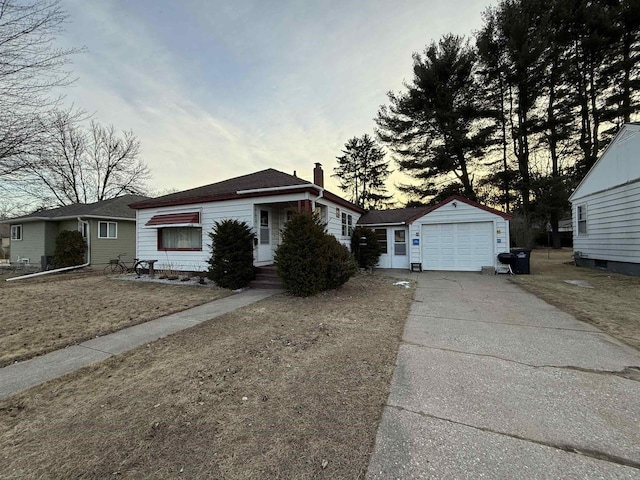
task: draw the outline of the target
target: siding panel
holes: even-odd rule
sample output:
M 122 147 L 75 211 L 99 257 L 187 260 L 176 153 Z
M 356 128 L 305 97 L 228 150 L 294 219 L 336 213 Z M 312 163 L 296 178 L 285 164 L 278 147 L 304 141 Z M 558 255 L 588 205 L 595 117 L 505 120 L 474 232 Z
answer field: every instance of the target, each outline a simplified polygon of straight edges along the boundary
M 594 194 L 573 202 L 574 242 L 574 251 L 579 251 L 585 258 L 625 262 L 640 263 L 640 182 L 634 182 L 607 191 Z M 578 235 L 577 216 L 577 205 L 587 205 L 587 235 Z
M 14 240 L 10 242 L 11 252 L 11 262 L 20 262 L 25 258 L 29 259 L 29 263 L 39 265 L 41 258 L 45 251 L 45 222 L 30 222 L 15 225 L 22 225 L 22 240 L 18 241 Z

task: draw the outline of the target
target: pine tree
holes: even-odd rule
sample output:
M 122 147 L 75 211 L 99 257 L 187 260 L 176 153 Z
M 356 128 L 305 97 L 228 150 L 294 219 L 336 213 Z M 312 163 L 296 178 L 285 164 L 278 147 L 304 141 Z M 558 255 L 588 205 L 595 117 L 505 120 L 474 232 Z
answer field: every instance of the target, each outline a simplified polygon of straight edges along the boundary
M 463 37 L 448 34 L 437 43 L 433 43 L 424 51 L 424 55 L 414 54 L 413 81 L 405 85 L 408 91 L 401 93 L 388 93 L 390 106 L 380 106 L 376 120 L 379 138 L 396 154 L 400 170 L 412 176 L 421 183 L 417 185 L 401 185 L 400 189 L 421 199 L 438 193 L 438 187 L 444 183 L 450 184 L 454 178 L 454 183 L 461 185 L 464 195 L 471 199 L 476 199 L 472 170 L 475 161 L 483 157 L 494 126 L 483 124 L 482 119 L 483 115 L 477 102 L 478 87 L 474 77 L 476 54 Z
M 334 170 L 333 176 L 338 178 L 340 188 L 347 193 L 350 201 L 367 210 L 372 209 L 379 209 L 389 205 L 391 197 L 387 192 L 385 183 L 390 173 L 389 162 L 384 159 L 385 153 L 369 135 L 365 134 L 360 138 L 355 137 L 347 141 L 342 156 L 337 157 L 338 165 Z

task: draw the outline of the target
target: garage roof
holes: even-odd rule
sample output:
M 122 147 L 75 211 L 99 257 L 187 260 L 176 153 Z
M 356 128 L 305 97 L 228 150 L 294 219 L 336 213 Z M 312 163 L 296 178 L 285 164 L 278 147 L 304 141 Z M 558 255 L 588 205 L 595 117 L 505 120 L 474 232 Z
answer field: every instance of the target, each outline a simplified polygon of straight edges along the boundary
M 432 206 L 420 207 L 415 207 L 375 211 L 371 211 L 362 216 L 357 223 L 359 225 L 385 225 L 410 224 L 419 218 L 441 207 L 454 201 L 459 201 L 496 215 L 500 216 L 506 220 L 514 218 L 509 214 L 468 199 L 459 195 L 453 195 L 442 201 Z

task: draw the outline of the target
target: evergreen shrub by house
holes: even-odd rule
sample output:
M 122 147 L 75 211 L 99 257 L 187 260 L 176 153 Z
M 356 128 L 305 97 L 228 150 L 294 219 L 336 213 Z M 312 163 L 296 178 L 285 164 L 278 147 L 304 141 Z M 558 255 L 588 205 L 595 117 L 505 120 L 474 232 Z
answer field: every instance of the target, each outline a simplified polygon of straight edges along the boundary
M 316 215 L 301 213 L 293 216 L 282 231 L 282 242 L 276 251 L 275 258 L 278 274 L 285 289 L 297 296 L 310 296 L 325 290 L 336 288 L 342 285 L 355 273 L 356 269 L 348 250 L 333 237 L 325 232 L 325 227 Z
M 59 268 L 84 264 L 86 262 L 85 257 L 87 249 L 87 244 L 79 231 L 62 230 L 57 236 L 55 242 L 54 256 L 52 263 L 55 268 Z
M 215 222 L 213 230 L 208 234 L 212 244 L 212 255 L 208 261 L 209 265 L 207 276 L 222 288 L 235 289 L 246 287 L 255 277 L 255 270 L 253 264 L 253 244 L 254 234 L 246 222 L 241 222 L 234 219 L 227 219 L 219 222 Z
M 368 268 L 377 265 L 382 251 L 379 243 L 374 231 L 372 229 L 364 227 L 356 227 L 351 238 L 351 250 L 356 260 L 361 268 Z M 361 246 L 360 243 L 362 237 L 366 238 L 366 245 Z
M 325 285 L 325 289 L 337 289 L 347 282 L 357 271 L 357 264 L 351 252 L 332 235 L 326 235 L 323 241 L 320 254 L 320 258 L 326 258 Z

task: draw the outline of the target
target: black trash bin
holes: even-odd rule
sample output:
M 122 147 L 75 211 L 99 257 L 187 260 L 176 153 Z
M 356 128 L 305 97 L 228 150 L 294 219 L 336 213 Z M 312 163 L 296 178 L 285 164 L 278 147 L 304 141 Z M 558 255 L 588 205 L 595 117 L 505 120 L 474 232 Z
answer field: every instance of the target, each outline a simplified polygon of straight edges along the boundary
M 510 252 L 516 256 L 515 260 L 512 266 L 513 272 L 516 274 L 530 274 L 530 257 L 532 249 L 526 248 L 512 248 Z

